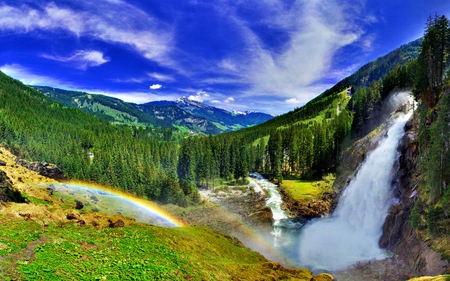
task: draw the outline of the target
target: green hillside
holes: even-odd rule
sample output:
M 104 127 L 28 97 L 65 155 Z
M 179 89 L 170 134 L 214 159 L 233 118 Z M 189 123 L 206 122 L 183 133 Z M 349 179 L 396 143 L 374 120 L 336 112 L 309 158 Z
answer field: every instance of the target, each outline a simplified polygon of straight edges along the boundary
M 153 127 L 157 134 L 161 132 L 166 136 L 169 132 L 171 136 L 175 135 L 178 138 L 184 137 L 188 131 L 197 134 L 218 134 L 223 132 L 236 130 L 256 125 L 272 118 L 272 116 L 264 113 L 256 112 L 248 112 L 241 114 L 237 114 L 185 98 L 180 98 L 174 101 L 158 101 L 141 104 L 128 103 L 116 98 L 83 92 L 66 90 L 44 86 L 31 86 L 45 95 L 67 107 L 79 108 L 83 111 L 112 123 L 142 127 Z
M 33 86 L 33 88 L 44 94 L 48 97 L 66 106 L 78 108 L 95 116 L 110 122 L 116 122 L 122 124 L 141 126 L 156 126 L 171 127 L 171 124 L 155 117 L 144 113 L 131 104 L 116 98 L 76 91 L 69 91 L 50 87 L 38 86 Z
M 186 205 L 197 201 L 197 190 L 182 190 L 179 185 L 176 172 L 177 164 L 177 145 L 172 142 L 161 141 L 161 135 L 150 128 L 114 125 L 86 113 L 79 109 L 63 106 L 40 93 L 5 75 L 0 72 L 0 142 L 12 150 L 18 157 L 36 161 L 45 161 L 54 163 L 60 167 L 68 178 L 90 181 L 117 187 L 126 191 L 155 200 Z
M 334 173 L 339 162 L 341 151 L 358 138 L 369 132 L 384 121 L 382 102 L 393 89 L 413 89 L 416 58 L 419 53 L 419 45 L 421 41 L 417 40 L 379 59 L 364 66 L 353 75 L 343 80 L 302 107 L 272 119 L 262 124 L 241 130 L 220 135 L 213 138 L 191 138 L 182 140 L 181 144 L 178 174 L 184 185 L 211 185 L 218 179 L 237 179 L 245 177 L 249 171 L 259 171 L 280 183 L 285 179 L 320 179 L 329 173 Z M 377 75 L 368 75 L 372 70 Z
M 289 270 L 282 268 L 279 264 L 270 262 L 261 255 L 244 247 L 235 238 L 204 228 L 195 227 L 165 228 L 147 225 L 138 225 L 115 228 L 96 229 L 92 227 L 81 227 L 74 223 L 61 226 L 51 224 L 45 227 L 35 222 L 17 221 L 0 216 L 0 229 L 3 238 L 0 247 L 0 257 L 7 254 L 10 258 L 0 263 L 7 273 L 6 280 L 258 280 L 263 277 L 272 280 L 318 280 L 307 270 Z M 35 253 L 26 253 L 33 250 Z

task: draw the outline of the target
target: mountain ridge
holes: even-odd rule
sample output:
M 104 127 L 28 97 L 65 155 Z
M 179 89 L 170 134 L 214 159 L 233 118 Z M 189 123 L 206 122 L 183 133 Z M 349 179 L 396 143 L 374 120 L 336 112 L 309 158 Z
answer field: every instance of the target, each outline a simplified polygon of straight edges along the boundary
M 117 98 L 83 92 L 65 90 L 46 86 L 31 86 L 35 89 L 65 106 L 79 108 L 86 112 L 110 122 L 130 125 L 172 128 L 176 128 L 180 130 L 188 130 L 195 133 L 214 134 L 231 131 L 256 125 L 271 119 L 273 116 L 262 112 L 250 111 L 240 114 L 232 112 L 183 97 L 172 101 L 164 100 L 138 104 L 125 102 Z

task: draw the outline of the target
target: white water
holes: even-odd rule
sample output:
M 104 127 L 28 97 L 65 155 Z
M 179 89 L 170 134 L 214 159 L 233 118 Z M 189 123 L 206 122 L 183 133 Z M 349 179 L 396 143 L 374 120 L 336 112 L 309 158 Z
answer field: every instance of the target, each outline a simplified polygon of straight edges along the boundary
M 388 135 L 383 141 L 367 158 L 358 171 L 357 175 L 346 188 L 333 215 L 315 220 L 305 226 L 302 230 L 299 237 L 299 260 L 300 264 L 313 270 L 324 269 L 332 271 L 348 267 L 360 261 L 365 261 L 373 259 L 383 259 L 389 254 L 377 245 L 382 232 L 382 226 L 390 207 L 393 203 L 391 187 L 392 168 L 397 158 L 397 149 L 399 140 L 403 135 L 405 122 L 409 119 L 410 115 L 399 118 L 389 130 Z
M 269 206 L 272 210 L 274 222 L 273 223 L 273 229 L 271 233 L 274 238 L 274 246 L 279 248 L 279 244 L 282 239 L 283 232 L 283 228 L 290 228 L 301 227 L 298 223 L 293 222 L 289 219 L 287 214 L 281 207 L 282 203 L 283 203 L 281 195 L 278 191 L 278 187 L 274 184 L 270 182 L 258 173 L 252 172 L 250 175 L 258 186 L 263 189 L 266 193 L 267 198 L 266 201 L 266 206 Z

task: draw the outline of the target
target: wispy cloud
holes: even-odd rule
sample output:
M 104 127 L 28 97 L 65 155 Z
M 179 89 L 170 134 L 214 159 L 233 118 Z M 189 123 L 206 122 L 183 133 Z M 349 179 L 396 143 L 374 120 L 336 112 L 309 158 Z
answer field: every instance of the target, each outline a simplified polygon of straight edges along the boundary
M 42 54 L 41 57 L 52 60 L 67 63 L 73 64 L 77 68 L 85 70 L 89 67 L 94 67 L 99 66 L 109 61 L 110 60 L 104 57 L 103 53 L 98 51 L 88 50 L 89 51 L 82 50 L 78 50 L 74 55 L 67 57 L 47 55 L 48 54 Z
M 158 80 L 156 81 L 166 82 L 170 82 L 175 80 L 172 76 L 164 74 L 153 72 L 155 73 L 148 73 L 148 76 L 152 78 Z
M 225 103 L 229 103 L 235 101 L 235 99 L 233 97 L 229 97 L 224 100 Z
M 304 102 L 308 101 L 313 93 L 303 98 L 300 93 L 305 92 L 313 86 L 318 89 L 317 82 L 326 76 L 331 66 L 335 53 L 341 48 L 357 41 L 364 32 L 355 23 L 354 15 L 344 1 L 330 1 L 324 2 L 316 0 L 310 1 L 298 1 L 288 7 L 279 1 L 273 1 L 251 2 L 266 12 L 262 16 L 261 22 L 264 26 L 278 30 L 282 30 L 288 35 L 284 45 L 273 48 L 265 43 L 260 33 L 254 31 L 251 26 L 255 24 L 239 16 L 238 9 L 229 7 L 222 9 L 222 13 L 235 22 L 240 31 L 240 37 L 246 38 L 247 49 L 243 53 L 220 61 L 218 66 L 228 72 L 237 72 L 249 82 L 250 89 L 246 91 L 247 95 L 274 96 L 287 97 L 298 96 L 299 101 Z M 321 87 L 321 91 L 326 89 Z
M 39 7 L 24 5 L 13 7 L 4 4 L 0 6 L 0 30 L 7 30 L 22 33 L 32 32 L 37 30 L 57 33 L 61 31 L 68 32 L 78 37 L 86 36 L 111 43 L 123 44 L 138 52 L 146 58 L 165 66 L 173 66 L 174 62 L 169 55 L 172 50 L 172 43 L 173 37 L 169 28 L 159 21 L 133 6 L 120 1 L 107 2 L 76 2 L 75 5 L 79 5 L 81 12 L 74 9 L 60 6 L 52 2 Z
M 210 96 L 207 92 L 203 91 L 197 91 L 195 95 L 191 95 L 187 98 L 194 101 L 202 102 L 210 98 Z
M 4 64 L 6 65 L 0 66 L 0 70 L 7 75 L 12 77 L 18 80 L 27 85 L 34 85 L 51 86 L 65 88 L 73 86 L 70 82 L 64 81 L 50 77 L 45 75 L 41 75 L 38 73 L 32 72 L 28 69 L 20 65 L 16 64 Z

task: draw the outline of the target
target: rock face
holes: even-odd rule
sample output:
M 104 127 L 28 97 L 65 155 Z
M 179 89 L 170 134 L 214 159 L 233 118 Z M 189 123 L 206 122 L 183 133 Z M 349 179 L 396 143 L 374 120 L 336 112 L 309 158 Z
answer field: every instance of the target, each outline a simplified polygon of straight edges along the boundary
M 273 224 L 273 214 L 271 209 L 269 206 L 265 206 L 259 209 L 255 212 L 247 216 L 248 219 L 254 223 L 259 224 L 264 224 L 268 223 Z
M 30 170 L 37 172 L 41 175 L 58 180 L 64 179 L 64 174 L 62 170 L 56 166 L 56 165 L 44 162 L 29 162 L 25 160 L 18 158 L 17 157 L 16 162 L 16 163 Z
M 283 209 L 287 209 L 292 217 L 299 217 L 309 219 L 322 216 L 327 214 L 331 212 L 335 208 L 335 204 L 337 204 L 336 193 L 332 192 L 326 192 L 319 198 L 313 199 L 306 201 L 299 201 L 293 200 L 287 192 L 282 188 L 280 188 L 280 193 L 283 199 Z
M 25 203 L 25 198 L 23 198 L 21 194 L 18 190 L 14 188 L 11 180 L 7 175 L 5 172 L 0 170 L 0 202 L 8 202 Z
M 413 180 L 417 174 L 418 145 L 416 133 L 412 130 L 414 122 L 408 122 L 405 127 L 406 132 L 399 146 L 399 151 L 401 155 L 399 160 L 398 175 L 394 183 L 396 197 L 399 199 L 399 203 L 392 206 L 383 227 L 383 233 L 379 242 L 380 246 L 394 252 L 394 255 L 397 259 L 402 261 L 403 266 L 407 269 L 409 277 L 428 275 L 437 275 L 445 273 L 450 264 L 445 260 L 441 260 L 441 255 L 428 247 L 427 243 L 420 240 L 415 231 L 410 225 L 410 213 L 415 201 L 415 187 Z

